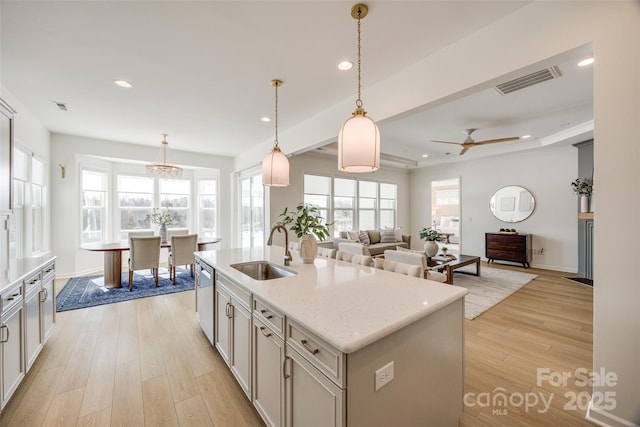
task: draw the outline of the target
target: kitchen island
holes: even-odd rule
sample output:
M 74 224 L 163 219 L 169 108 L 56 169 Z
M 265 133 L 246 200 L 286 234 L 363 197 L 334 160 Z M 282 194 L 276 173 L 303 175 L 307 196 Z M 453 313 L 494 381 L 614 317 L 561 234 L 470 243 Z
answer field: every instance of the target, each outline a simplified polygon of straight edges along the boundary
M 284 248 L 274 247 L 217 250 L 197 253 L 198 283 L 196 289 L 198 313 L 203 329 L 210 328 L 209 321 L 213 322 L 210 339 L 225 360 L 244 391 L 268 425 L 349 425 L 455 426 L 463 408 L 463 299 L 466 289 L 330 259 L 317 258 L 313 264 L 304 264 L 295 258 L 289 267 L 283 267 Z M 263 260 L 290 270 L 295 275 L 269 280 L 256 280 L 235 269 L 232 264 Z M 201 315 L 204 306 L 213 308 L 212 316 Z

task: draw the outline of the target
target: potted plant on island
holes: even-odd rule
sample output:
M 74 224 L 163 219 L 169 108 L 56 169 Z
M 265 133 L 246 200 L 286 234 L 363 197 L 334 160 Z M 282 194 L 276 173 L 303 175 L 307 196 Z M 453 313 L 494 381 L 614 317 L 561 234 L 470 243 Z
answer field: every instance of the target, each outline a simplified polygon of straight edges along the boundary
M 444 236 L 440 233 L 434 228 L 428 227 L 429 228 L 424 228 L 419 231 L 420 238 L 426 241 L 424 248 L 426 253 L 428 257 L 432 257 L 436 255 L 438 251 L 438 246 L 436 242 L 440 242 L 444 241 Z
M 322 241 L 330 236 L 328 226 L 332 224 L 325 224 L 321 215 L 316 207 L 301 203 L 297 205 L 295 211 L 285 208 L 279 217 L 283 217 L 282 224 L 290 229 L 300 240 L 300 244 L 299 251 L 304 263 L 313 263 L 317 253 L 317 243 L 316 238 Z
M 578 178 L 570 184 L 573 190 L 580 198 L 580 213 L 590 212 L 589 205 L 589 200 L 592 194 L 593 186 L 593 180 L 590 178 Z
M 163 243 L 167 241 L 167 225 L 173 223 L 175 218 L 174 216 L 167 207 L 165 212 L 163 212 L 158 208 L 153 208 L 152 213 L 147 215 L 146 219 L 150 220 L 153 224 L 157 224 L 160 226 L 159 230 L 159 234 Z

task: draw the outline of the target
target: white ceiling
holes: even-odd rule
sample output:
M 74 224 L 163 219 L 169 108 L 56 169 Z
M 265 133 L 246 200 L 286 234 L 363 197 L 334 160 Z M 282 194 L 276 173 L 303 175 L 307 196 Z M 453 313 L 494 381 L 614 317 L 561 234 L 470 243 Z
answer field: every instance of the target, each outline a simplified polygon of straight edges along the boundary
M 274 124 L 260 122 L 262 116 L 273 116 L 274 92 L 269 80 L 280 77 L 285 83 L 279 90 L 279 125 L 281 132 L 344 100 L 355 98 L 355 69 L 341 73 L 336 66 L 341 59 L 354 59 L 356 24 L 350 15 L 351 2 L 341 1 L 73 1 L 1 1 L 0 77 L 2 82 L 50 131 L 146 145 L 158 145 L 166 131 L 171 148 L 233 157 L 273 138 Z M 434 106 L 426 106 L 380 123 L 383 153 L 422 161 L 421 165 L 458 158 L 455 146 L 430 143 L 431 139 L 464 141 L 464 128 L 476 127 L 475 140 L 530 134 L 535 137 L 525 144 L 540 145 L 540 139 L 592 119 L 592 70 L 575 68 L 575 60 L 587 53 L 585 49 L 552 59 L 564 76 L 502 97 L 488 87 L 499 82 L 491 82 Z M 363 54 L 363 86 L 371 85 L 530 3 L 526 2 L 484 1 L 429 2 L 406 1 L 371 1 L 369 14 L 362 22 Z M 473 148 L 464 158 L 506 151 L 526 143 L 517 142 Z M 118 78 L 133 83 L 133 89 L 123 89 L 112 84 Z M 68 111 L 58 110 L 54 101 L 67 103 Z M 419 156 L 425 152 L 431 156 L 425 161 Z M 309 141 L 310 147 L 320 141 Z

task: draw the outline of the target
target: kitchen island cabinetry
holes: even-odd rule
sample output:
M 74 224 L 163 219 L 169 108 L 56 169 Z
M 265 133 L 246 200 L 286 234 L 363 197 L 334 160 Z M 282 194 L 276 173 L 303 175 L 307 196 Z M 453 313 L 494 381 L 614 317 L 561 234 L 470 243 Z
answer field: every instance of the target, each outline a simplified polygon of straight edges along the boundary
M 235 376 L 247 396 L 251 399 L 251 315 L 249 310 L 251 306 L 251 294 L 240 288 L 222 274 L 216 272 L 215 297 L 215 321 L 214 326 L 215 346 Z
M 23 338 L 23 323 L 22 318 L 23 310 L 23 295 L 22 282 L 6 290 L 1 299 L 2 304 L 0 318 L 0 374 L 1 404 L 0 408 L 4 407 L 24 377 L 25 373 Z
M 198 260 L 211 266 L 215 273 L 215 345 L 267 425 L 292 427 L 310 425 L 337 426 L 384 425 L 423 425 L 456 426 L 463 407 L 463 300 L 465 289 L 377 269 L 349 264 L 331 259 L 316 259 L 314 264 L 291 263 L 288 267 L 296 275 L 267 280 L 256 280 L 232 268 L 232 264 L 259 260 L 278 265 L 283 261 L 284 249 L 276 247 L 227 249 L 197 253 Z

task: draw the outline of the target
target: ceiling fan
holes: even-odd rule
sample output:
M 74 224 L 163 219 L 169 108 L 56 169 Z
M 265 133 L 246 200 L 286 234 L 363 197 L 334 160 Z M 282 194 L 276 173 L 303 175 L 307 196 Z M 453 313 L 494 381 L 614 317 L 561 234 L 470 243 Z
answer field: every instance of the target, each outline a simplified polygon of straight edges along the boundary
M 470 135 L 478 129 L 474 128 L 469 129 L 465 129 L 464 131 L 467 137 L 463 143 L 456 142 L 433 140 L 431 142 L 452 144 L 461 145 L 462 149 L 459 155 L 463 155 L 471 148 L 475 146 L 497 143 L 506 142 L 520 139 L 517 137 L 510 137 L 477 141 L 474 140 Z

